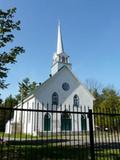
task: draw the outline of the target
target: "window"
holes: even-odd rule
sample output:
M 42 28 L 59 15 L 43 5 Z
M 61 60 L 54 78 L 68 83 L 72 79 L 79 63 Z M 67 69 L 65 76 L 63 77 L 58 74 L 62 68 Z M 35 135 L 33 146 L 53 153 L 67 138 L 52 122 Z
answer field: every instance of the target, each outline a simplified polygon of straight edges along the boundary
M 70 87 L 69 83 L 66 82 L 62 84 L 62 87 L 64 91 L 68 91 L 70 88 Z
M 75 95 L 73 99 L 73 105 L 78 107 L 79 105 L 79 99 L 78 95 Z
M 50 131 L 50 114 L 48 113 L 46 113 L 44 117 L 44 131 Z
M 65 63 L 65 58 L 66 57 L 62 56 L 62 62 Z
M 66 63 L 68 63 L 68 58 L 66 58 Z
M 52 105 L 58 105 L 58 98 L 59 100 L 58 95 L 55 91 L 52 95 Z

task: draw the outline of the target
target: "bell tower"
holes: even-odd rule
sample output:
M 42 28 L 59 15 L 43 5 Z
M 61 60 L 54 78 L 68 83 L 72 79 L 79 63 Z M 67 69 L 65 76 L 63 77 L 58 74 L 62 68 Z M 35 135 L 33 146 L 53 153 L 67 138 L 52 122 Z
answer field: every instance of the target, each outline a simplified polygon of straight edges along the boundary
M 58 25 L 58 30 L 57 45 L 57 49 L 53 57 L 52 65 L 51 70 L 51 74 L 53 75 L 57 72 L 64 66 L 67 66 L 70 70 L 71 68 L 71 64 L 69 62 L 69 57 L 64 51 L 63 43 L 61 29 L 60 22 Z

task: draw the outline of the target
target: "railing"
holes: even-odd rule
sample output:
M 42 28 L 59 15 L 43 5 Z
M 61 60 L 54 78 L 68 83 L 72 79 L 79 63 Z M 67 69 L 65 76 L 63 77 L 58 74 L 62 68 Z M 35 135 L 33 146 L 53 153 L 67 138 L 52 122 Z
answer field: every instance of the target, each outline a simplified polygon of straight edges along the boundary
M 14 160 L 18 159 L 22 160 L 31 159 L 37 160 L 48 159 L 67 159 L 98 160 L 116 160 L 120 159 L 120 114 L 118 111 L 104 110 L 106 111 L 98 110 L 93 112 L 91 109 L 83 107 L 72 106 L 52 106 L 50 110 L 49 104 L 46 107 L 42 104 L 41 108 L 36 109 L 32 109 L 26 108 L 27 109 L 13 108 L 6 108 L 4 107 L 0 108 L 0 160 L 8 159 L 9 160 Z

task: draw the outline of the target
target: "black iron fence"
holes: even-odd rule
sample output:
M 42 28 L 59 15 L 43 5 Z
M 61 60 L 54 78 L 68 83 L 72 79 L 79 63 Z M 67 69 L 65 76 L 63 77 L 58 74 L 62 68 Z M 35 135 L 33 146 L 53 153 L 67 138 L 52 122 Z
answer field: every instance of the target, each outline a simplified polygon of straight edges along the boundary
M 51 106 L 51 110 L 49 105 L 43 106 L 33 109 L 25 108 L 27 109 L 15 108 L 6 108 L 4 107 L 0 108 L 0 160 L 28 160 L 32 159 L 36 160 L 49 159 L 64 159 L 99 160 L 120 160 L 120 112 L 116 110 L 98 110 L 92 111 L 92 109 L 84 107 L 70 106 Z

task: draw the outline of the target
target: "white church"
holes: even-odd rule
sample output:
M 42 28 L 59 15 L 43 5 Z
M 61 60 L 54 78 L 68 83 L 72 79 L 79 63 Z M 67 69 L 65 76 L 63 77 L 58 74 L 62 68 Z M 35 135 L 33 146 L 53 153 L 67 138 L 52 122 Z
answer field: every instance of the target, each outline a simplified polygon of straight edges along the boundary
M 20 108 L 26 109 L 26 111 L 14 111 L 14 114 L 13 119 L 7 122 L 5 132 L 8 133 L 20 132 L 29 134 L 36 135 L 42 132 L 56 132 L 69 131 L 73 132 L 84 131 L 84 130 L 89 131 L 88 119 L 87 115 L 83 114 L 79 114 L 67 113 L 67 111 L 77 112 L 84 111 L 84 107 L 85 108 L 87 113 L 88 109 L 93 109 L 93 104 L 94 98 L 92 94 L 86 89 L 74 74 L 72 71 L 72 66 L 69 60 L 69 57 L 64 50 L 61 31 L 60 24 L 58 26 L 58 30 L 57 49 L 54 55 L 53 55 L 50 78 L 43 83 L 38 86 L 33 93 L 16 106 L 14 108 L 22 109 Z M 30 109 L 33 110 L 44 110 L 44 112 L 38 111 L 37 112 L 33 111 L 31 113 Z M 51 110 L 58 111 L 62 111 L 56 113 L 50 112 Z

